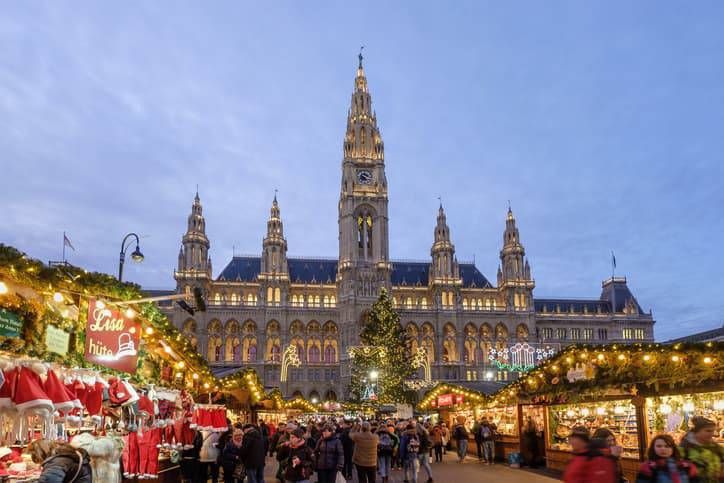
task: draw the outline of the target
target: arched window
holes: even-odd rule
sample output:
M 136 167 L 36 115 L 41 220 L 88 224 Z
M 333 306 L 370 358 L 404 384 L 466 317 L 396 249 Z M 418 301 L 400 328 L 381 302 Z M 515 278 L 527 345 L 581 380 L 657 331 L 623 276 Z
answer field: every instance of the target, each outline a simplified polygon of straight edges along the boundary
M 279 343 L 276 343 L 272 345 L 271 350 L 271 360 L 274 362 L 281 362 L 281 348 Z
M 373 223 L 371 215 L 367 215 L 366 222 L 367 228 L 367 232 L 366 236 L 367 240 L 367 254 L 368 258 L 372 258 L 372 231 Z
M 305 356 L 304 346 L 302 342 L 298 340 L 297 345 L 297 349 L 298 357 L 302 363 L 306 360 L 305 359 L 304 354 Z
M 413 301 L 412 297 L 407 297 L 406 300 L 405 304 L 407 309 L 412 309 L 413 307 Z
M 334 390 L 328 390 L 325 395 L 325 400 L 328 401 L 335 401 L 337 400 L 337 396 Z
M 336 362 L 336 351 L 335 347 L 331 344 L 330 344 L 325 347 L 324 357 L 324 361 L 329 363 L 333 363 Z
M 214 296 L 214 304 L 217 305 L 221 305 L 222 297 L 221 299 L 221 294 L 217 292 Z
M 250 344 L 248 350 L 248 362 L 256 362 L 257 358 L 257 349 L 256 344 Z
M 332 307 L 336 307 L 336 296 L 332 295 L 330 298 L 330 306 Z
M 279 304 L 281 301 L 281 292 L 279 287 L 276 287 L 274 291 L 274 300 L 275 304 Z
M 427 299 L 424 297 L 423 296 L 420 300 L 420 305 L 422 309 L 427 309 Z
M 220 338 L 215 337 L 214 352 L 214 356 L 213 360 L 216 362 L 221 361 L 222 343 Z
M 447 292 L 443 291 L 441 294 L 441 302 L 443 307 L 447 306 Z
M 311 344 L 309 348 L 309 362 L 312 363 L 319 363 L 320 361 L 320 352 L 319 345 L 315 343 L 316 344 Z

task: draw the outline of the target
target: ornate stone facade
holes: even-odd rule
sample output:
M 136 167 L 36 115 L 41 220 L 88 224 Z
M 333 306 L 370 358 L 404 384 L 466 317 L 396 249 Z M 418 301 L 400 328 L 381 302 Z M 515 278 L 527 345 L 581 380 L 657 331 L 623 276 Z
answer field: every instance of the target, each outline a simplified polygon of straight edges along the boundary
M 178 307 L 166 309 L 180 329 L 193 341 L 219 375 L 252 365 L 268 387 L 279 386 L 285 395 L 299 394 L 321 400 L 344 398 L 349 373 L 347 348 L 358 344 L 359 328 L 365 312 L 384 287 L 390 290 L 415 347 L 426 347 L 433 378 L 450 381 L 506 379 L 516 376 L 489 362 L 490 350 L 507 348 L 517 342 L 553 344 L 653 341 L 653 315 L 644 313 L 622 277 L 604 281 L 600 297 L 583 300 L 534 298 L 535 284 L 512 210 L 507 211 L 496 286 L 492 285 L 472 263 L 458 262 L 442 204 L 437 215 L 429 261 L 399 262 L 389 259 L 388 232 L 388 185 L 385 173 L 384 148 L 361 60 L 355 78 L 344 143 L 339 214 L 339 253 L 337 258 L 289 259 L 279 204 L 275 196 L 259 257 L 234 257 L 214 280 L 201 202 L 197 192 L 183 237 L 175 279 L 179 293 L 199 286 L 208 297 L 208 310 L 191 316 Z M 288 346 L 296 346 L 302 365 L 290 368 L 287 381 L 279 380 L 283 354 Z

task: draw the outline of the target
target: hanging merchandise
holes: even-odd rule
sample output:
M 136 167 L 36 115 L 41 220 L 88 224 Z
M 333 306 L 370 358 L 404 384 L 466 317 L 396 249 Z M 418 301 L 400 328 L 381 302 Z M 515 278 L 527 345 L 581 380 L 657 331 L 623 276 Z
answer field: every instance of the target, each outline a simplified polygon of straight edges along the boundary
M 199 430 L 215 432 L 223 432 L 228 430 L 228 426 L 226 420 L 226 409 L 225 405 L 207 404 L 196 404 L 192 420 L 191 427 Z

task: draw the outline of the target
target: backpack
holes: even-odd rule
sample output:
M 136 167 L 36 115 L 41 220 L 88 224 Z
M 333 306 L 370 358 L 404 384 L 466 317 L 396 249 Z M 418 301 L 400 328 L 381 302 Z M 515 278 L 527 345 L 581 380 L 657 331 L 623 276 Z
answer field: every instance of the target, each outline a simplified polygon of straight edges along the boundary
M 420 449 L 420 443 L 417 436 L 411 436 L 407 443 L 407 453 L 411 453 L 415 454 L 419 453 Z
M 384 432 L 379 435 L 378 452 L 383 455 L 392 454 L 393 446 L 393 441 L 391 437 L 388 433 Z
M 468 437 L 467 430 L 461 425 L 459 425 L 455 427 L 454 436 L 456 440 L 460 440 L 467 439 Z
M 489 426 L 484 425 L 484 426 L 481 427 L 480 435 L 485 439 L 489 438 L 492 435 Z

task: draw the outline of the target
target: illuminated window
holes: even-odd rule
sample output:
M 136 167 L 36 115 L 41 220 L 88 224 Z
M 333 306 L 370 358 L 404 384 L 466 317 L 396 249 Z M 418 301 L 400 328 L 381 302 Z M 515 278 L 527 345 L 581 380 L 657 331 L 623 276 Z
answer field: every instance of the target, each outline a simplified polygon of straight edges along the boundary
M 336 307 L 336 296 L 332 295 L 331 297 L 330 295 L 330 306 L 332 307 Z
M 545 327 L 547 328 L 542 328 L 541 331 L 542 337 L 545 339 L 549 339 L 553 338 L 553 328 Z
M 580 340 L 581 338 L 581 329 L 579 328 L 571 328 L 570 331 L 570 338 L 573 340 Z
M 407 297 L 406 300 L 405 304 L 407 309 L 412 309 L 413 307 L 413 301 L 412 297 Z
M 220 293 L 216 293 L 214 296 L 214 304 L 217 305 L 221 305 L 221 295 Z
M 566 338 L 566 329 L 564 328 L 557 328 L 556 331 L 556 338 L 560 340 L 565 340 Z
M 628 328 L 624 328 L 622 332 L 623 339 L 633 339 L 634 337 L 634 333 L 633 329 Z
M 279 287 L 276 287 L 274 291 L 274 300 L 275 304 L 279 304 L 281 300 L 281 292 Z
M 465 298 L 463 298 L 462 305 L 463 306 L 463 310 L 468 310 L 468 300 Z M 471 308 L 475 309 L 474 308 L 474 300 L 471 301 L 473 302 Z
M 591 328 L 584 328 L 583 331 L 583 339 L 586 340 L 592 340 L 593 338 L 593 329 Z
M 645 333 L 644 329 L 640 328 L 639 329 L 635 329 L 635 338 L 640 339 L 645 339 Z
M 427 309 L 427 299 L 424 297 L 420 299 L 420 305 L 422 309 Z

